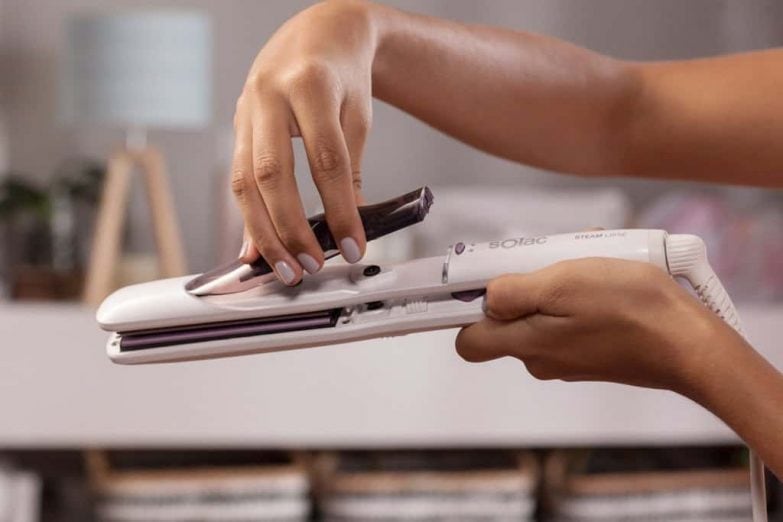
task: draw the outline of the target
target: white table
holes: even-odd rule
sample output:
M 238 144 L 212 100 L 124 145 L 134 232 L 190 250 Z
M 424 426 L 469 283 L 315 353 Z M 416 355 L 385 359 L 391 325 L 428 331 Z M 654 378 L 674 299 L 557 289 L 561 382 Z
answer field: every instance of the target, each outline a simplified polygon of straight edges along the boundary
M 89 311 L 77 305 L 4 305 L 0 309 L 0 448 L 113 446 L 150 447 L 382 447 L 626 445 L 701 444 L 735 442 L 735 435 L 710 414 L 674 393 L 595 383 L 538 382 L 528 375 L 520 363 L 509 359 L 481 365 L 466 364 L 453 351 L 454 330 L 332 347 L 230 359 L 169 365 L 124 367 L 112 364 L 103 353 L 106 334 L 98 329 Z M 783 367 L 783 347 L 778 330 L 783 326 L 783 307 L 740 306 L 746 329 L 757 348 L 779 367 Z

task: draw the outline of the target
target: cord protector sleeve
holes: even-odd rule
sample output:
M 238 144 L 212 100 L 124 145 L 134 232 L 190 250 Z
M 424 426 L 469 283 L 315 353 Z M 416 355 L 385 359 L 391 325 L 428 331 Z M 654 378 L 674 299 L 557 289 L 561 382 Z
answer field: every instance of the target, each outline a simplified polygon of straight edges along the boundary
M 687 279 L 704 305 L 745 338 L 738 313 L 726 290 L 708 262 L 705 243 L 698 236 L 683 234 L 673 234 L 666 237 L 665 246 L 670 275 Z M 766 496 L 764 464 L 755 452 L 749 450 L 751 498 L 753 515 L 752 522 L 767 522 Z

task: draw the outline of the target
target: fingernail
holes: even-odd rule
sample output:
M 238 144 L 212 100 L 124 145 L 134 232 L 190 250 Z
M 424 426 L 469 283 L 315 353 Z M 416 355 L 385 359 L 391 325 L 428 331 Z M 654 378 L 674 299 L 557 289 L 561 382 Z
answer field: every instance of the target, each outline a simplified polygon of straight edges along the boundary
M 246 257 L 249 246 L 249 242 L 248 240 L 244 240 L 239 253 L 239 258 L 241 258 Z
M 487 298 L 486 294 L 483 295 L 481 306 L 482 311 L 486 316 L 488 313 L 487 302 Z
M 357 242 L 353 238 L 347 237 L 340 240 L 340 249 L 345 260 L 350 263 L 354 263 L 358 262 L 361 258 L 361 253 Z
M 290 265 L 285 261 L 278 261 L 275 265 L 275 270 L 279 276 L 285 284 L 291 284 L 294 282 L 296 275 L 294 271 Z
M 300 253 L 300 254 L 296 256 L 298 261 L 302 266 L 308 273 L 313 274 L 320 270 L 320 266 L 316 259 L 308 254 L 304 253 Z

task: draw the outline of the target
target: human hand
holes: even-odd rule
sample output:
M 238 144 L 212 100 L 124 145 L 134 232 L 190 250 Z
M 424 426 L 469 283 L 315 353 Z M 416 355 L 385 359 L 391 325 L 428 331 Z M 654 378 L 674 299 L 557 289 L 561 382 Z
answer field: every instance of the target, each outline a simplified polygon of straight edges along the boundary
M 736 333 L 675 282 L 667 273 L 648 263 L 602 258 L 590 258 L 561 262 L 534 273 L 502 276 L 488 283 L 486 298 L 486 319 L 462 330 L 456 341 L 457 352 L 469 362 L 480 362 L 510 355 L 521 360 L 532 375 L 540 379 L 607 381 L 647 387 L 670 389 L 687 395 L 694 388 L 704 364 L 709 365 L 707 352 L 717 339 L 738 337 Z
M 365 4 L 351 0 L 318 4 L 303 11 L 285 23 L 264 46 L 253 63 L 237 105 L 234 120 L 236 138 L 232 169 L 232 189 L 241 208 L 245 223 L 245 240 L 239 258 L 250 263 L 261 254 L 284 284 L 294 285 L 301 279 L 303 268 L 311 273 L 318 271 L 324 262 L 324 255 L 306 220 L 295 177 L 291 137 L 302 136 L 312 176 L 322 200 L 328 225 L 345 259 L 352 263 L 360 261 L 367 243 L 356 206 L 362 201 L 360 171 L 362 152 L 371 120 L 371 73 L 375 42 L 374 30 Z

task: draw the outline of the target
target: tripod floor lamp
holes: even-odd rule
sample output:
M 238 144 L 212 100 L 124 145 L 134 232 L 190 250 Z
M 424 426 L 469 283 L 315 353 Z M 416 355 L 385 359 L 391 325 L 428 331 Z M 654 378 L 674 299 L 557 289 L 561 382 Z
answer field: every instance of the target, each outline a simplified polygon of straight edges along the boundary
M 146 129 L 197 129 L 208 125 L 210 113 L 211 73 L 211 28 L 209 18 L 200 11 L 173 10 L 134 10 L 80 14 L 71 19 L 67 30 L 68 48 L 63 86 L 63 107 L 66 121 L 80 124 L 118 127 L 126 130 L 127 140 L 110 158 L 98 211 L 86 276 L 83 300 L 95 306 L 114 289 L 133 172 L 138 169 L 143 175 L 157 249 L 160 275 L 166 277 L 186 274 L 186 261 L 163 154 L 147 142 Z

